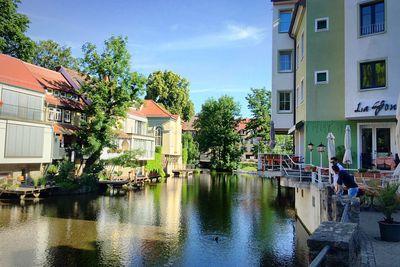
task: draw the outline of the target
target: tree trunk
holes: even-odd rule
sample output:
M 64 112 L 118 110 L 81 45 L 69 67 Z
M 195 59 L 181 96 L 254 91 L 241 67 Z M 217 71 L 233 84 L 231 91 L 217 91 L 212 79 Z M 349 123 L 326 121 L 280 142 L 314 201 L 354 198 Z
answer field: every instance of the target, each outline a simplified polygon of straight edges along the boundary
M 94 164 L 99 160 L 101 153 L 98 151 L 94 153 L 86 160 L 84 170 L 83 168 L 83 173 L 87 173 Z

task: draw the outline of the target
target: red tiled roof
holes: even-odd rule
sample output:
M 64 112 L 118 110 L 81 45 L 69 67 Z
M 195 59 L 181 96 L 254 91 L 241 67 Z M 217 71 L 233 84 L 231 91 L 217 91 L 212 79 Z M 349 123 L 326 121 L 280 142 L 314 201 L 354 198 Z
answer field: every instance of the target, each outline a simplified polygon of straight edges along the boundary
M 85 105 L 82 99 L 80 98 L 79 97 L 79 101 L 77 101 L 69 99 L 46 94 L 45 97 L 45 101 L 48 105 L 49 104 L 57 106 L 68 107 L 74 109 L 83 110 L 83 109 Z
M 197 119 L 198 118 L 197 116 L 193 116 L 190 120 L 191 121 L 183 121 L 182 124 L 182 130 L 185 131 L 195 131 L 194 127 L 194 123 Z
M 56 123 L 53 126 L 54 132 L 57 134 L 74 135 L 78 129 L 78 127 L 70 124 Z
M 0 82 L 11 85 L 21 87 L 26 89 L 43 93 L 45 92 L 44 88 L 37 81 L 32 74 L 25 65 L 24 62 L 16 58 L 2 54 L 0 54 Z
M 61 73 L 48 69 L 28 63 L 24 62 L 27 67 L 40 84 L 45 88 L 58 90 L 67 92 L 71 92 L 75 93 L 75 91 L 73 87 L 72 87 Z
M 239 123 L 236 129 L 238 131 L 243 130 L 247 127 L 246 126 L 250 121 L 250 119 L 248 118 L 246 118 L 241 121 Z
M 138 110 L 134 108 L 129 108 L 128 113 L 129 114 L 136 116 L 142 117 L 146 117 L 146 115 L 140 110 Z
M 155 102 L 152 100 L 144 100 L 144 103 L 141 109 L 141 112 L 147 117 L 169 117 L 175 119 L 177 119 L 178 115 L 174 115 L 172 114 L 160 105 Z

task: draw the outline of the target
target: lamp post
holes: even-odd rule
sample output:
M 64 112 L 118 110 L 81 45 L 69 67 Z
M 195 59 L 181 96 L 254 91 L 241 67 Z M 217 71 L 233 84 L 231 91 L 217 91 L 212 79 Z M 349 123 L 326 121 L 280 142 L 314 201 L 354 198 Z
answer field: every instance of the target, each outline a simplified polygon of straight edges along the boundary
M 322 168 L 322 155 L 325 151 L 326 146 L 322 144 L 322 141 L 319 146 L 318 144 L 317 150 L 320 154 L 320 168 Z
M 314 146 L 314 144 L 310 142 L 308 145 L 308 147 L 310 155 L 310 165 L 312 165 L 312 153 Z

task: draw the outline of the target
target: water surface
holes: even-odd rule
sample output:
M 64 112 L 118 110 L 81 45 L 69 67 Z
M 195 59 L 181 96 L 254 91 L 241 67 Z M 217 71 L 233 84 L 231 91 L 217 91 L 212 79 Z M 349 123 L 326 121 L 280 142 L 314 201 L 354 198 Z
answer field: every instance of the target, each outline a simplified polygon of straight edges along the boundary
M 0 207 L 0 252 L 1 266 L 300 266 L 305 265 L 307 256 L 305 231 L 295 219 L 293 191 L 282 189 L 279 193 L 269 180 L 256 177 L 221 175 L 213 177 L 205 174 L 188 179 L 171 178 L 165 183 L 147 185 L 142 191 L 130 192 L 123 196 L 100 196 L 96 195 L 57 197 L 37 201 L 27 200 L 23 202 L 2 201 Z

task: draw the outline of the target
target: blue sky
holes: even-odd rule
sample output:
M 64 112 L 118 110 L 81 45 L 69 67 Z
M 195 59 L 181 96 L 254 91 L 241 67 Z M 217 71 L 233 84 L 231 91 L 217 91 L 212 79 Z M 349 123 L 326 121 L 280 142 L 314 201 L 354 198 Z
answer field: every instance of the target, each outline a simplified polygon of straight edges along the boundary
M 81 45 L 88 41 L 101 46 L 103 41 L 113 35 L 123 35 L 128 37 L 130 51 L 132 55 L 132 69 L 147 75 L 156 70 L 172 70 L 191 81 L 191 97 L 195 104 L 196 112 L 200 111 L 202 103 L 210 97 L 217 98 L 224 94 L 231 95 L 240 103 L 243 116 L 250 116 L 245 98 L 251 87 L 263 87 L 271 89 L 271 40 L 272 6 L 269 0 L 127 0 L 102 1 L 96 0 L 66 0 L 62 1 L 46 0 L 23 0 L 19 8 L 20 12 L 26 14 L 31 20 L 28 35 L 35 40 L 53 39 L 61 44 L 72 47 L 75 56 L 80 56 Z

